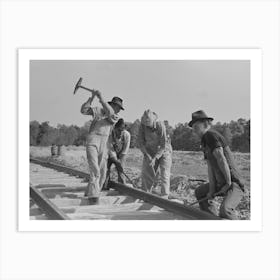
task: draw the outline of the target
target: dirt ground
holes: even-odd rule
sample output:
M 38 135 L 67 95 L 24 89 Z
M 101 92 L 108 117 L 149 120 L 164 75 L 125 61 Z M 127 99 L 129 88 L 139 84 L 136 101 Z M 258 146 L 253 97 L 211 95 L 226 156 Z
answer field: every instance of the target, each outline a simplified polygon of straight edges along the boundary
M 184 198 L 190 203 L 196 201 L 194 194 L 195 188 L 199 186 L 203 181 L 207 181 L 207 167 L 205 162 L 203 159 L 203 154 L 200 152 L 174 151 L 173 156 L 171 183 L 171 192 L 175 195 Z M 85 147 L 80 147 L 70 146 L 64 148 L 64 151 L 62 155 L 58 157 L 51 157 L 50 151 L 50 147 L 30 147 L 30 156 L 57 162 L 83 171 L 88 171 L 88 166 L 86 156 Z M 240 219 L 250 219 L 250 154 L 246 153 L 233 153 L 236 161 L 245 182 L 245 192 L 242 200 L 237 209 Z M 141 175 L 142 153 L 137 149 L 130 149 L 129 153 L 126 160 L 125 173 L 131 178 L 135 185 L 141 187 Z M 212 201 L 213 207 L 213 211 L 217 213 L 222 198 L 218 197 Z

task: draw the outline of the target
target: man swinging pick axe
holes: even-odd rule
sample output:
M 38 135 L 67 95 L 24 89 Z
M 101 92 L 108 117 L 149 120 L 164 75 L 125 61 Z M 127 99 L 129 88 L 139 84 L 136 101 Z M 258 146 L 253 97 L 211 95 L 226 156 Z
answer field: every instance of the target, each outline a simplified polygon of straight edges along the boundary
M 159 120 L 157 114 L 150 110 L 146 110 L 143 115 L 141 119 L 141 123 L 138 134 L 138 145 L 144 156 L 143 158 L 142 171 L 142 188 L 147 191 L 151 192 L 154 186 L 156 178 L 156 173 L 159 168 L 160 173 L 161 189 L 161 196 L 164 198 L 169 198 L 170 190 L 170 176 L 172 161 L 172 148 L 170 143 L 167 138 L 165 125 Z
M 86 149 L 87 158 L 89 166 L 90 177 L 87 189 L 84 195 L 97 201 L 100 194 L 101 188 L 103 186 L 106 176 L 107 165 L 108 149 L 108 139 L 111 132 L 113 126 L 118 120 L 118 113 L 123 110 L 122 99 L 118 97 L 114 97 L 111 102 L 105 102 L 101 93 L 101 92 L 92 90 L 92 95 L 87 102 L 82 105 L 81 109 L 81 113 L 85 115 L 92 115 L 92 121 L 87 138 Z M 96 95 L 98 99 L 102 106 L 102 108 L 98 107 L 91 107 L 91 104 Z

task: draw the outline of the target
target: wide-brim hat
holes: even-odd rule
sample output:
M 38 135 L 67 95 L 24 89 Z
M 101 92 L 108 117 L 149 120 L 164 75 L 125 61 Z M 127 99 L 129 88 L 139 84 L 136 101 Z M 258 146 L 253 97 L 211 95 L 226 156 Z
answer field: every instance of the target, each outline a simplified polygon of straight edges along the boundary
M 211 117 L 208 117 L 206 113 L 202 110 L 198 110 L 200 111 L 197 111 L 193 113 L 192 114 L 192 120 L 188 123 L 190 124 L 188 124 L 191 128 L 195 122 L 199 121 L 208 120 L 212 121 L 215 120 Z
M 124 110 L 123 105 L 123 100 L 121 98 L 117 97 L 113 97 L 111 101 L 107 102 L 111 105 L 111 104 L 115 104 L 117 105 L 122 109 L 120 110 Z

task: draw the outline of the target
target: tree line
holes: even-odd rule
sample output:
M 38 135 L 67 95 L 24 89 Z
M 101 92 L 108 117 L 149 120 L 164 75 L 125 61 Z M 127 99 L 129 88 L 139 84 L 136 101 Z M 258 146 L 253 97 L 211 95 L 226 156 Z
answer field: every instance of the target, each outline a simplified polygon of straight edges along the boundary
M 47 121 L 40 123 L 37 121 L 30 121 L 30 145 L 35 146 L 48 146 L 53 144 L 58 145 L 77 145 L 75 146 L 85 145 L 88 131 L 90 125 L 90 121 L 86 122 L 83 126 L 72 125 L 68 126 L 60 124 L 55 127 L 51 126 Z M 218 122 L 212 126 L 213 128 L 222 134 L 226 139 L 233 151 L 246 152 L 250 152 L 250 120 L 246 120 L 241 118 L 236 121 L 232 121 L 229 123 L 223 123 Z M 164 121 L 167 133 L 174 150 L 191 151 L 200 151 L 200 139 L 195 135 L 190 127 L 188 127 L 188 123 L 180 123 L 173 127 L 166 121 Z M 126 126 L 131 135 L 131 148 L 137 147 L 137 137 L 140 124 L 140 120 L 138 119 L 132 123 L 126 123 Z

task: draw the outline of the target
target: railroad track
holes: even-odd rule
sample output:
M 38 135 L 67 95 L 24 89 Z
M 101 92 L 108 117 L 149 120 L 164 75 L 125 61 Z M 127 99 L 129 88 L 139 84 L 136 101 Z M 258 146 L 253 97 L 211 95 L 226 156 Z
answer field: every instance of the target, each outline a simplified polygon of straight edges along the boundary
M 90 199 L 83 196 L 87 185 L 89 174 L 81 171 L 57 164 L 42 160 L 30 158 L 30 219 L 50 219 L 54 220 L 83 219 L 139 220 L 216 220 L 221 218 L 199 210 L 196 208 L 183 205 L 184 202 L 167 200 L 155 195 L 134 188 L 130 186 L 111 181 L 109 183 L 110 191 L 102 191 L 98 205 L 92 203 Z

